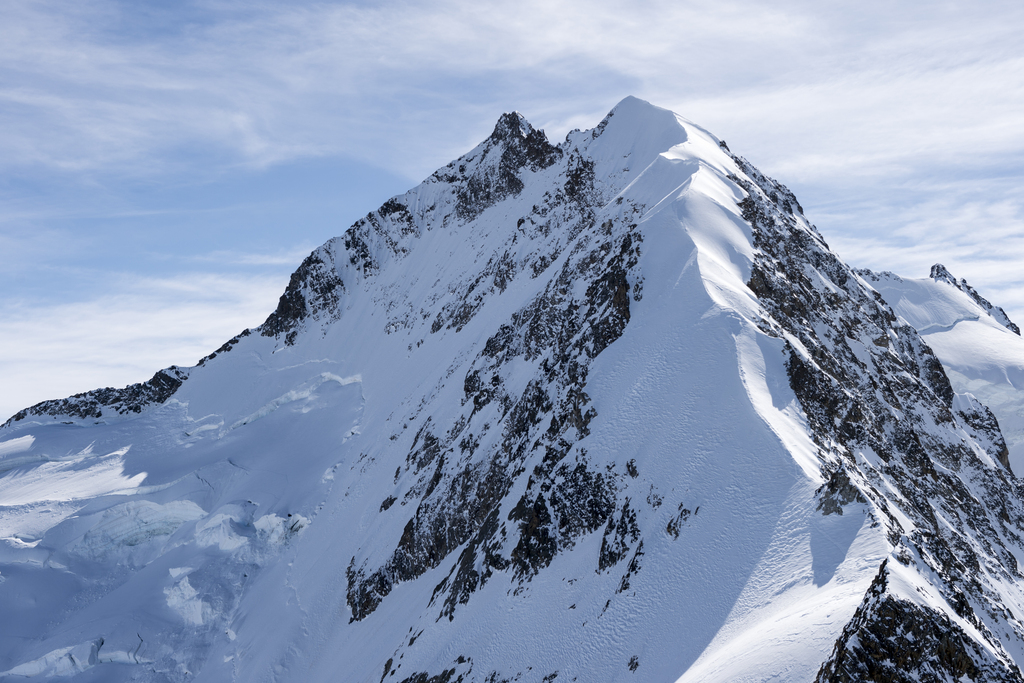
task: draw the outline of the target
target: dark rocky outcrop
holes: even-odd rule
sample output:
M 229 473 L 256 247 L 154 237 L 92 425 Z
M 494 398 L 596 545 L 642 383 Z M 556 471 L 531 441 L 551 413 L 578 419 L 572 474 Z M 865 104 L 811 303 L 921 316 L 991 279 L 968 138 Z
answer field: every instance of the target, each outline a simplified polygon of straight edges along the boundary
M 826 483 L 821 486 L 816 493 L 820 499 L 817 509 L 826 515 L 835 514 L 842 515 L 844 507 L 852 503 L 868 503 L 860 491 L 851 481 L 844 469 L 835 470 Z
M 451 617 L 456 606 L 464 601 L 494 573 L 511 567 L 514 579 L 528 580 L 549 563 L 559 550 L 573 546 L 573 539 L 605 524 L 615 507 L 615 484 L 612 478 L 587 466 L 586 453 L 574 444 L 588 433 L 588 424 L 596 415 L 584 390 L 588 364 L 622 333 L 629 320 L 629 270 L 635 267 L 639 240 L 626 224 L 623 235 L 606 242 L 591 238 L 579 241 L 571 258 L 543 292 L 489 338 L 464 379 L 465 414 L 440 438 L 425 424 L 406 462 L 413 474 L 430 472 L 420 500 L 390 561 L 373 571 L 351 566 L 348 573 L 348 602 L 356 621 L 371 613 L 397 582 L 415 579 L 468 541 L 451 575 L 435 589 L 435 599 L 447 594 L 441 615 Z M 502 376 L 507 365 L 516 360 L 535 363 L 539 374 L 518 397 L 508 394 Z M 498 446 L 480 462 L 474 448 L 486 427 L 503 431 Z M 526 492 L 502 520 L 497 512 L 517 479 L 527 477 Z M 571 296 L 574 281 L 590 281 L 583 300 Z M 613 561 L 621 560 L 627 551 L 625 544 Z M 468 466 L 470 458 L 483 464 Z
M 294 343 L 299 326 L 308 316 L 321 314 L 335 320 L 340 314 L 339 300 L 344 290 L 344 284 L 334 268 L 333 259 L 329 258 L 322 247 L 305 258 L 300 266 L 291 276 L 288 286 L 280 298 L 277 308 L 258 329 L 263 336 L 274 337 L 284 335 L 286 344 Z
M 243 338 L 247 337 L 251 334 L 251 330 L 246 329 L 226 342 L 215 351 L 202 358 L 197 364 L 198 366 L 202 366 L 217 357 L 218 355 L 230 352 Z
M 562 155 L 562 150 L 550 144 L 543 131 L 535 130 L 519 113 L 505 113 L 498 121 L 492 133 L 485 142 L 480 154 L 484 161 L 461 183 L 457 191 L 457 215 L 464 220 L 471 220 L 488 207 L 508 197 L 519 194 L 524 186 L 521 175 L 526 170 L 535 172 L 548 167 L 555 163 Z
M 862 603 L 838 640 L 831 655 L 818 672 L 815 683 L 851 683 L 865 681 L 880 683 L 917 683 L 925 681 L 956 683 L 967 680 L 981 683 L 1018 682 L 1024 680 L 1019 669 L 1014 663 L 994 657 L 945 614 L 934 609 L 895 597 L 887 592 L 888 570 L 884 561 Z

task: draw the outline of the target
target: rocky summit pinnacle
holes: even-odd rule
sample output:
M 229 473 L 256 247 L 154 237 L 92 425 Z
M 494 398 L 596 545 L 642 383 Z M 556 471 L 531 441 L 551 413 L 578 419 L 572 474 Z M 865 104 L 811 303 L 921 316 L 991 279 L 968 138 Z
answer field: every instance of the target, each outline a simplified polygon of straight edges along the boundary
M 830 250 L 793 195 L 705 130 L 665 109 L 627 97 L 595 127 L 553 142 L 518 113 L 503 114 L 487 139 L 404 194 L 392 198 L 302 260 L 271 316 L 188 368 L 170 368 L 141 386 L 96 391 L 27 408 L 0 427 L 0 675 L 116 681 L 375 681 L 401 683 L 589 681 L 1022 681 L 1024 488 L 1013 472 L 1019 442 L 1013 417 L 1024 397 L 1012 383 L 1022 339 L 992 317 L 998 310 L 938 265 L 927 282 L 852 269 Z M 991 411 L 973 391 L 1000 398 Z

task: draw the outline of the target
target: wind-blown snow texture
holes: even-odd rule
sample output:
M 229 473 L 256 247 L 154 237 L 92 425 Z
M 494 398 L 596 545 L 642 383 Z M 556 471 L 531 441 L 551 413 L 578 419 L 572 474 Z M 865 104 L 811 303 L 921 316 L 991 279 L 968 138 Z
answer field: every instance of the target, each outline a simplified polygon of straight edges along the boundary
M 912 325 L 892 311 L 871 281 L 834 257 L 791 194 L 691 122 L 629 97 L 598 126 L 553 145 L 518 114 L 505 114 L 485 142 L 312 253 L 296 271 L 276 310 L 260 328 L 244 332 L 190 369 L 168 368 L 146 384 L 40 404 L 17 414 L 0 429 L 0 675 L 78 676 L 78 680 L 394 681 L 409 682 L 599 680 L 1021 680 L 1024 601 L 1017 558 L 1023 556 L 1024 491 L 1008 469 L 1007 448 L 993 415 L 970 394 L 955 394 L 941 364 Z

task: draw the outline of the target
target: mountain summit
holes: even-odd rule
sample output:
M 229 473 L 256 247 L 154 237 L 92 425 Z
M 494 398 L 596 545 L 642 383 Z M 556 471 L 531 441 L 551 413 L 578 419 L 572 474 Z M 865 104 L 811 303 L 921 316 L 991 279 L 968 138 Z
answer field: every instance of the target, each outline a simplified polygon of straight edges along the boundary
M 706 131 L 668 111 L 627 97 L 598 125 L 555 144 L 518 114 L 504 114 L 486 140 L 403 195 L 396 196 L 309 255 L 296 270 L 274 313 L 189 368 L 168 368 L 143 385 L 91 392 L 22 410 L 0 429 L 0 622 L 0 675 L 70 676 L 103 681 L 353 681 L 439 683 L 479 681 L 1020 681 L 1024 649 L 1024 595 L 1018 558 L 1024 557 L 1024 494 L 996 416 L 971 393 L 954 391 L 944 365 L 905 316 L 895 312 L 868 271 L 854 271 L 832 253 L 791 192 L 764 175 Z

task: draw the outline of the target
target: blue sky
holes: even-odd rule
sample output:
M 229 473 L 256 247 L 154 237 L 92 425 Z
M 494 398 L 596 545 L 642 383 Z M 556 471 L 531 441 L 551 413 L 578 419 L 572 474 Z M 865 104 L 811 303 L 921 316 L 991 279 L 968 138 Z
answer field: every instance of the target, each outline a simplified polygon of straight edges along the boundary
M 676 111 L 727 140 L 731 148 L 792 189 L 832 246 L 850 263 L 922 278 L 940 260 L 1019 321 L 1024 321 L 1024 45 L 1024 6 L 1019 2 L 748 2 L 436 2 L 45 2 L 0 4 L 0 287 L 0 412 L 5 416 L 31 403 L 101 386 L 141 381 L 168 364 L 189 365 L 240 330 L 263 322 L 303 254 L 484 139 L 502 111 L 518 110 L 555 140 L 574 128 L 593 127 L 620 98 L 632 94 Z

